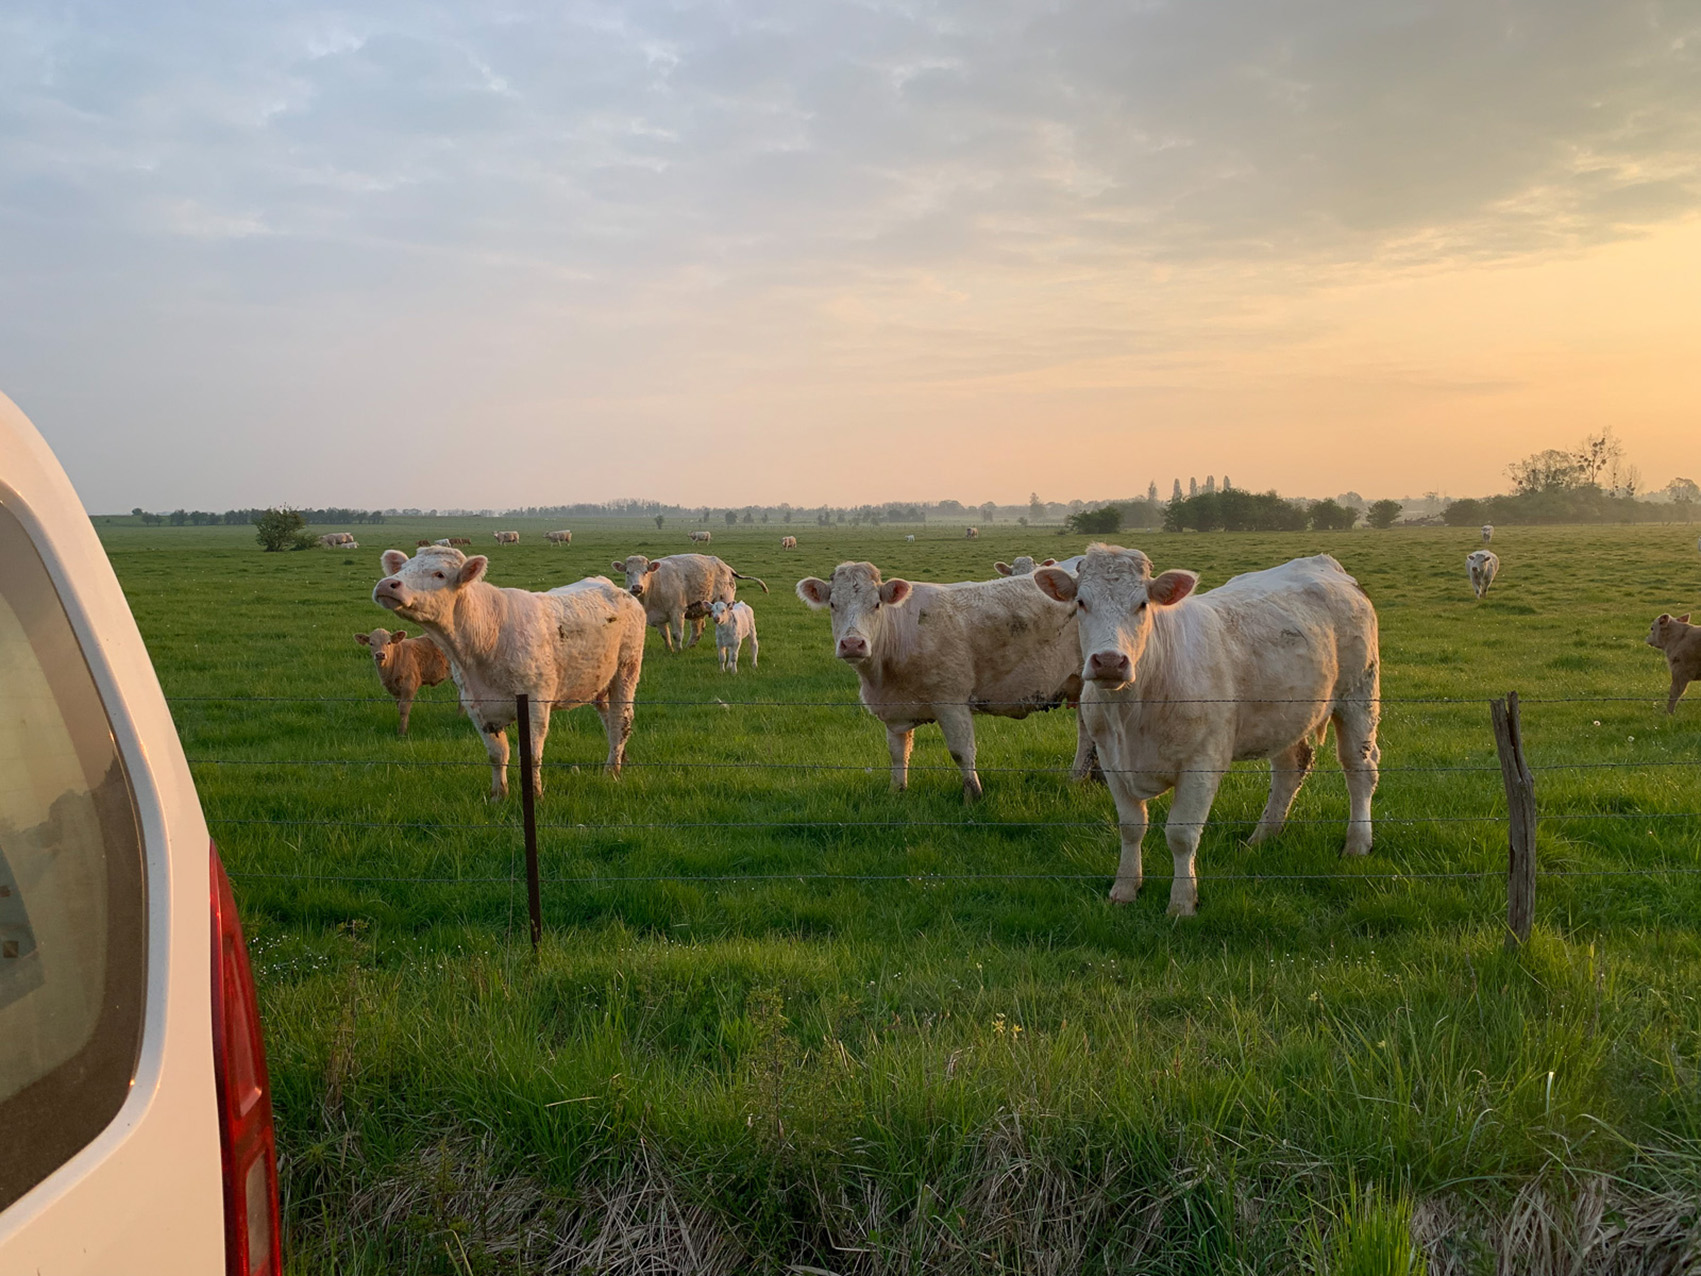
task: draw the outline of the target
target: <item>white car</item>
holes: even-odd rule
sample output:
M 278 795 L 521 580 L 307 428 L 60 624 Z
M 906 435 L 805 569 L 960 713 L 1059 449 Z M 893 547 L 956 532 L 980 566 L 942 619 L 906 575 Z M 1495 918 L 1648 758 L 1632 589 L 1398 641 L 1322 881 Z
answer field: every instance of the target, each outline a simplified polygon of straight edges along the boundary
M 0 395 L 0 1273 L 280 1276 L 274 1128 L 256 998 L 236 909 L 163 694 L 122 591 L 80 501 L 49 448 L 11 401 Z

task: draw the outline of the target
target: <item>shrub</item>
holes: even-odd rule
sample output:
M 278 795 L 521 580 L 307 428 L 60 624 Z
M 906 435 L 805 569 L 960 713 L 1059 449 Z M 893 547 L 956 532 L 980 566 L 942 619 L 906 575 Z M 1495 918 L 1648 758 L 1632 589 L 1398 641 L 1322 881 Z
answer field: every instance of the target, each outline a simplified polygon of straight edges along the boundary
M 1389 529 L 1398 518 L 1404 508 L 1400 502 L 1389 499 L 1381 499 L 1371 504 L 1366 515 L 1366 521 L 1370 527 L 1381 530 Z
M 310 548 L 314 542 L 312 537 L 305 529 L 305 519 L 298 511 L 283 507 L 261 511 L 253 520 L 257 530 L 256 541 L 268 552 Z
M 1342 505 L 1332 499 L 1323 499 L 1312 503 L 1307 512 L 1311 528 L 1315 530 L 1347 530 L 1353 527 L 1358 518 L 1358 510 Z
M 1067 529 L 1075 533 L 1099 535 L 1113 534 L 1121 529 L 1123 517 L 1123 510 L 1115 505 L 1108 505 L 1094 510 L 1084 510 L 1071 514 L 1066 521 Z

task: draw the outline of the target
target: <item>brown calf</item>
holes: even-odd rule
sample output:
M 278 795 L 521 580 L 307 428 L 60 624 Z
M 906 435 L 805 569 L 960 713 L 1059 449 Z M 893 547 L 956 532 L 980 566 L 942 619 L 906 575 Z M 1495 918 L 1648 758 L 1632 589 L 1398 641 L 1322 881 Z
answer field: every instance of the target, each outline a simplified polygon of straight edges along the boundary
M 356 633 L 353 638 L 357 643 L 370 649 L 382 686 L 397 700 L 399 711 L 398 735 L 406 735 L 412 704 L 421 686 L 437 686 L 450 676 L 449 662 L 439 647 L 428 638 L 408 638 L 405 630 L 390 631 L 380 628 L 367 633 Z
M 1648 645 L 1661 649 L 1665 654 L 1671 679 L 1667 710 L 1668 714 L 1674 714 L 1676 706 L 1690 682 L 1701 680 L 1701 626 L 1689 624 L 1690 614 L 1675 617 L 1663 613 L 1654 621 L 1646 640 Z

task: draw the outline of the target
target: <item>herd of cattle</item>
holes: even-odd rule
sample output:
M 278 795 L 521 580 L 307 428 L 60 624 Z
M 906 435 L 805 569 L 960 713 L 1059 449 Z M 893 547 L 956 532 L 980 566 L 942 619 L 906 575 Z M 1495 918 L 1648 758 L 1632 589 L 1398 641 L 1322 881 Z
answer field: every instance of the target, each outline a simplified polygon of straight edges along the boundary
M 1064 706 L 1078 707 L 1075 778 L 1103 777 L 1115 800 L 1122 847 L 1111 899 L 1129 902 L 1140 888 L 1148 801 L 1175 790 L 1164 834 L 1175 863 L 1169 912 L 1189 916 L 1197 909 L 1196 850 L 1222 777 L 1237 760 L 1266 757 L 1272 766 L 1269 797 L 1250 841 L 1257 843 L 1279 833 L 1332 723 L 1350 802 L 1343 855 L 1367 855 L 1372 845 L 1372 797 L 1378 782 L 1379 646 L 1377 613 L 1357 582 L 1328 554 L 1298 559 L 1197 592 L 1194 572 L 1155 570 L 1141 551 L 1096 543 L 1074 558 L 998 562 L 996 579 L 949 584 L 886 579 L 871 562 L 842 562 L 827 580 L 808 576 L 795 587 L 804 604 L 830 612 L 834 655 L 856 670 L 862 704 L 886 726 L 892 787 L 905 789 L 915 727 L 938 722 L 970 802 L 980 797 L 973 715 L 1019 718 Z M 608 772 L 618 775 L 632 727 L 647 626 L 656 627 L 670 652 L 696 645 L 711 620 L 721 668 L 734 672 L 745 640 L 758 658 L 755 613 L 734 595 L 740 580 L 768 586 L 716 557 L 694 553 L 612 562 L 624 585 L 599 575 L 545 592 L 498 587 L 485 580 L 488 558 L 466 555 L 449 538 L 383 554 L 374 602 L 425 631 L 422 638 L 380 628 L 358 636 L 399 707 L 401 733 L 418 689 L 454 679 L 462 708 L 485 738 L 494 801 L 507 796 L 508 726 L 517 719 L 516 696 L 530 698 L 533 757 L 541 759 L 553 710 L 594 704 L 605 722 Z M 1684 616 L 1661 615 L 1646 640 L 1666 653 L 1672 676 L 1669 713 L 1691 680 L 1701 679 L 1701 629 Z M 1467 559 L 1471 585 L 1481 599 L 1499 566 L 1495 555 L 1480 549 Z

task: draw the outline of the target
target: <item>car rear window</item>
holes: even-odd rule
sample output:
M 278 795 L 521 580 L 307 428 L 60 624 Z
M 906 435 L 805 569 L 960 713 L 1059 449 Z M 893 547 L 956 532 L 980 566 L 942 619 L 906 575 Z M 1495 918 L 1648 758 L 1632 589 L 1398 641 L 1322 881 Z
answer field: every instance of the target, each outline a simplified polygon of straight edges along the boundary
M 111 1121 L 127 1095 L 138 1057 L 146 976 L 146 903 L 141 842 L 132 789 L 114 740 L 108 717 L 53 582 L 27 533 L 13 512 L 0 503 L 0 1210 L 8 1206 L 81 1149 Z

